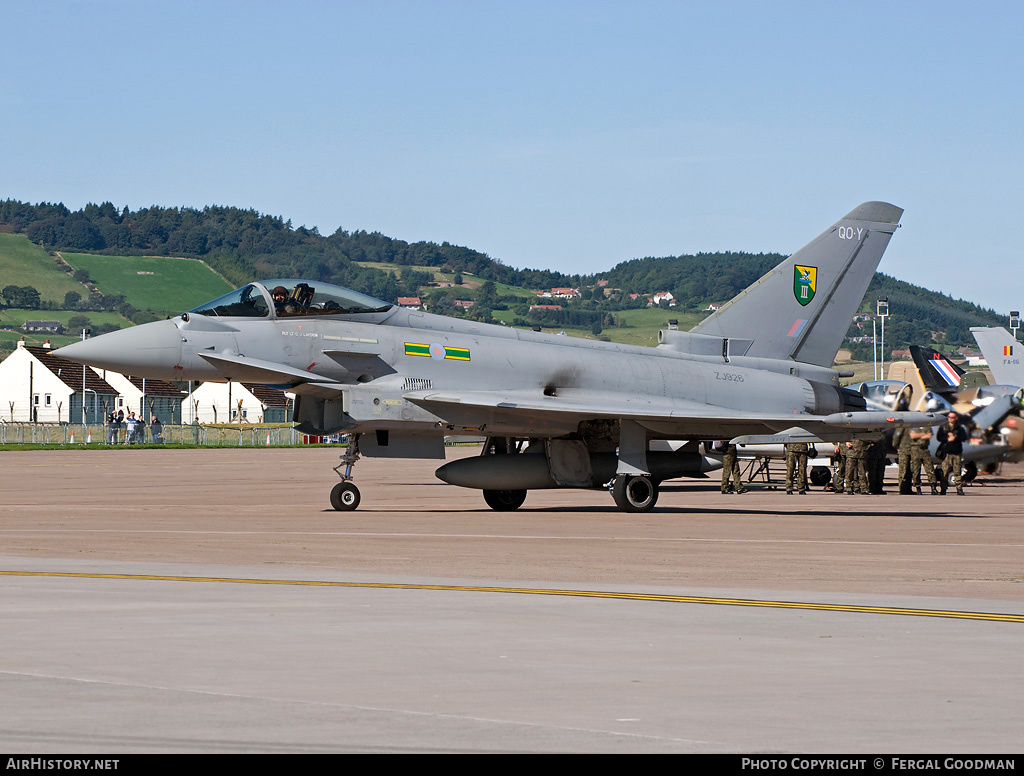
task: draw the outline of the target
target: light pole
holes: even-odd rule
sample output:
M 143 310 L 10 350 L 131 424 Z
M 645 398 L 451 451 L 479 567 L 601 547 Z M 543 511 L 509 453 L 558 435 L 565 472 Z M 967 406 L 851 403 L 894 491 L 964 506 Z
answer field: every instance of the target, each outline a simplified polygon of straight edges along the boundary
M 82 384 L 82 422 L 83 426 L 87 426 L 86 401 L 86 372 L 87 366 L 83 363 Z M 85 341 L 91 333 L 91 330 L 87 329 L 82 329 L 82 340 Z M 69 410 L 69 423 L 72 422 L 70 418 L 70 407 Z M 94 393 L 94 402 L 95 400 L 95 391 Z
M 1010 311 L 1009 326 L 1011 333 L 1015 340 L 1017 337 L 1016 332 L 1018 328 L 1020 328 L 1020 311 Z
M 878 380 L 877 336 L 876 333 L 877 319 L 872 317 L 872 338 L 873 360 L 873 379 Z
M 885 379 L 884 370 L 884 333 L 885 319 L 889 313 L 887 296 L 877 300 L 877 314 L 881 321 L 881 344 L 879 353 L 880 369 L 879 379 Z

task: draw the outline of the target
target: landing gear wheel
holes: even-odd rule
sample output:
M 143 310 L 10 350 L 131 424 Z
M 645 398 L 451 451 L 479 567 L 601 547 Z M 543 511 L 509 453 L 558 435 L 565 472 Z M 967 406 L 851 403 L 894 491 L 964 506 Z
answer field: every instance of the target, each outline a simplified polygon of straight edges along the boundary
M 525 501 L 527 494 L 527 490 L 483 490 L 483 497 L 488 506 L 497 511 L 513 511 L 518 509 Z
M 649 476 L 618 475 L 615 479 L 612 488 L 612 495 L 616 504 L 623 512 L 648 512 L 653 508 L 657 501 L 659 493 L 657 484 Z
M 978 469 L 977 465 L 973 460 L 964 464 L 964 468 L 962 476 L 963 482 L 968 483 L 973 481 L 978 476 Z
M 811 468 L 809 476 L 810 483 L 817 487 L 824 487 L 832 480 L 832 474 L 829 468 L 824 466 L 815 466 Z
M 360 493 L 357 487 L 351 482 L 344 481 L 335 485 L 331 492 L 330 497 L 331 504 L 334 509 L 340 511 L 352 511 L 356 509 L 360 502 Z

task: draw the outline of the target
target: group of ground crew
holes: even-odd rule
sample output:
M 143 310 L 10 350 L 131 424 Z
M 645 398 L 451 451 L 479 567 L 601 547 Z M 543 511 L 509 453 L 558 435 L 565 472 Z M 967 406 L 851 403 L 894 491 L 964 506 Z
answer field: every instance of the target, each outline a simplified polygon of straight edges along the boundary
M 958 495 L 964 495 L 962 472 L 963 444 L 968 440 L 968 433 L 957 413 L 950 411 L 947 416 L 947 421 L 935 431 L 938 444 L 936 456 L 942 460 L 941 480 L 937 481 L 930 448 L 933 433 L 931 428 L 899 429 L 894 433 L 891 444 L 898 454 L 899 494 L 922 494 L 921 470 L 925 471 L 932 495 L 945 495 L 950 478 Z M 884 437 L 874 440 L 856 439 L 835 444 L 834 455 L 835 471 L 829 489 L 838 494 L 883 494 L 884 473 L 890 442 Z M 808 443 L 789 443 L 785 445 L 786 469 L 786 494 L 807 494 Z M 723 456 L 722 493 L 744 493 L 738 465 L 736 444 L 726 442 L 717 444 Z

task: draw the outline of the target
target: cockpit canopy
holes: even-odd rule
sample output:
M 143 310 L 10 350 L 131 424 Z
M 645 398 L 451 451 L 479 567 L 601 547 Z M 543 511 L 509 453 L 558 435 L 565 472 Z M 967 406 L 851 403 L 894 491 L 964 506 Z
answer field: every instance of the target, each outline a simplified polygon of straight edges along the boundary
M 360 314 L 365 313 L 383 313 L 392 308 L 391 304 L 346 288 L 326 283 L 289 279 L 274 279 L 251 283 L 191 310 L 190 313 L 221 317 L 293 317 Z
M 865 399 L 867 408 L 875 410 L 888 411 L 910 410 L 913 402 L 913 389 L 912 385 L 897 380 L 875 380 L 848 387 L 859 392 Z

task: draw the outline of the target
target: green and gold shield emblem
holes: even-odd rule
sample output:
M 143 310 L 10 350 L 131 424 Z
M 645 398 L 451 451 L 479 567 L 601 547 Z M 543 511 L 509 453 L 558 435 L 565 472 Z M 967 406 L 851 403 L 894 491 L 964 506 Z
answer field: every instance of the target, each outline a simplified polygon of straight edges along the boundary
M 794 272 L 794 286 L 793 284 L 794 295 L 799 304 L 805 306 L 813 299 L 816 289 L 816 284 L 817 268 L 808 266 L 795 265 Z

